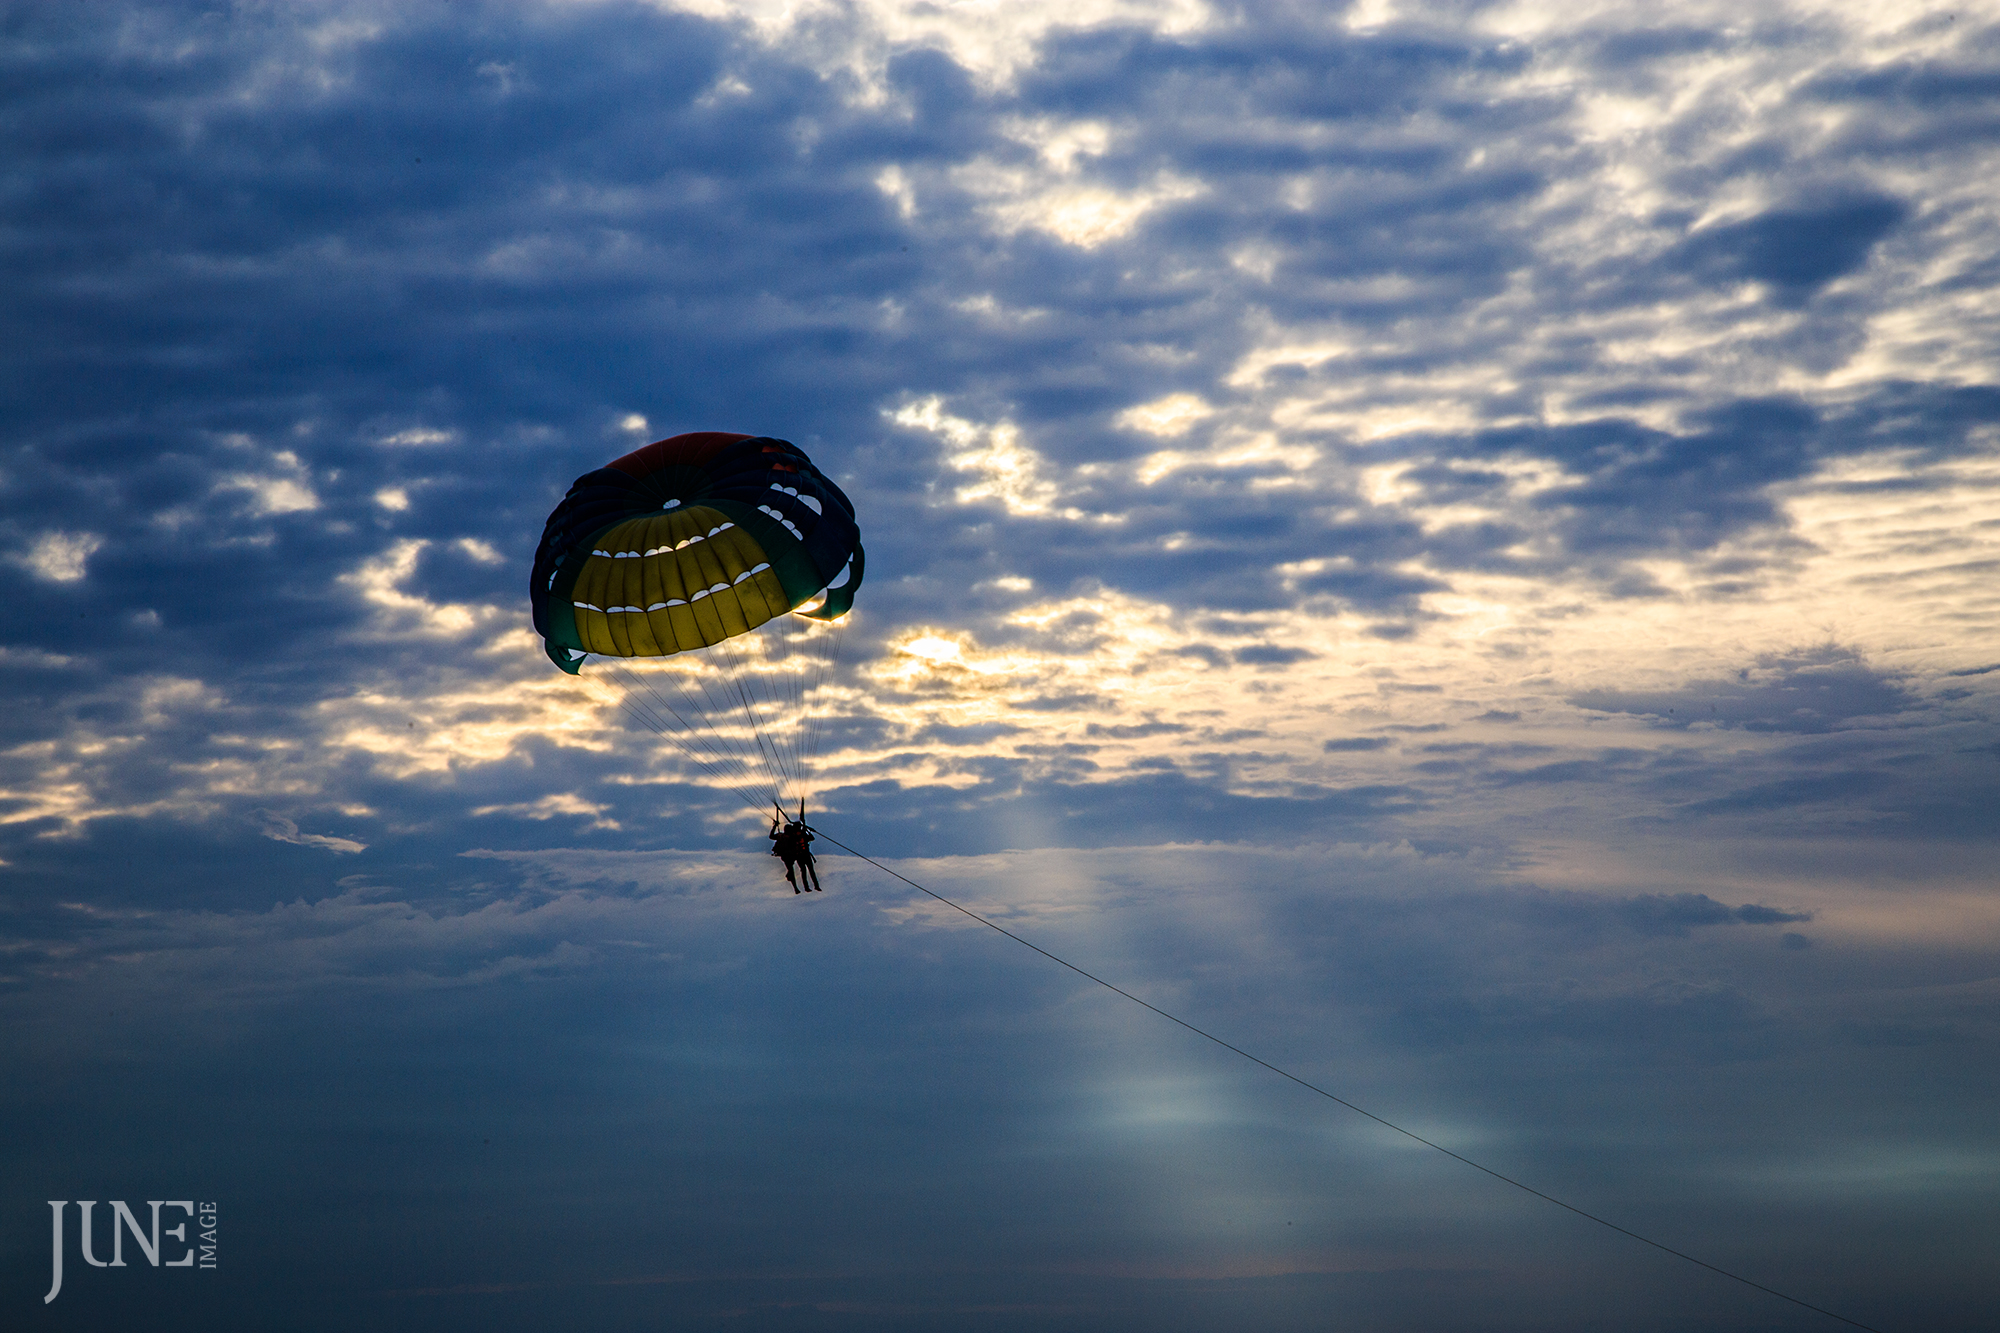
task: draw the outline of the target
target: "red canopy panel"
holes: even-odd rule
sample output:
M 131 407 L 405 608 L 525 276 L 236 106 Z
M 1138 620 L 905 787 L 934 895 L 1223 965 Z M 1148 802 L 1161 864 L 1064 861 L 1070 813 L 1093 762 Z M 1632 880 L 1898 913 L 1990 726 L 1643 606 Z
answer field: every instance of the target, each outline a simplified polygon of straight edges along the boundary
M 687 433 L 654 442 L 619 458 L 606 465 L 636 477 L 642 477 L 662 467 L 673 466 L 703 467 L 725 446 L 754 437 L 743 433 L 703 431 Z

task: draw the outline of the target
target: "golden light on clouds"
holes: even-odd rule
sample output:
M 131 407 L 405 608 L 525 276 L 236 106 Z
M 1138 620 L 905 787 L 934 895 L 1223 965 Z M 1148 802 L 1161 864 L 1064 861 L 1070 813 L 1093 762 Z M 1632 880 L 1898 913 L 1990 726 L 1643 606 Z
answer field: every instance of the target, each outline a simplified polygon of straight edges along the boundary
M 1116 420 L 1117 425 L 1162 437 L 1175 437 L 1183 434 L 1215 411 L 1204 400 L 1193 394 L 1177 393 L 1125 410 Z
M 1046 460 L 1021 440 L 1018 427 L 1007 421 L 987 425 L 946 412 L 942 397 L 933 395 L 883 413 L 898 425 L 935 434 L 952 448 L 946 460 L 956 470 L 974 473 L 976 480 L 956 489 L 955 498 L 963 505 L 990 498 L 999 500 L 1011 514 L 1029 516 L 1055 512 L 1067 517 L 1080 517 L 1080 510 L 1058 506 L 1059 488 L 1046 474 Z
M 962 656 L 962 647 L 957 641 L 926 635 L 898 645 L 899 650 L 934 663 L 960 660 Z

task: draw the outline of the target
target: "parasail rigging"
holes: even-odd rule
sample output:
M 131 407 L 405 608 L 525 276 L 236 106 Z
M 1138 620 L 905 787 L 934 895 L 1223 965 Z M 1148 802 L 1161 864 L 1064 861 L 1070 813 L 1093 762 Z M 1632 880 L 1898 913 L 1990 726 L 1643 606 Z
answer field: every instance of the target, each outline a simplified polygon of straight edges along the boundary
M 577 479 L 547 521 L 530 579 L 534 624 L 553 663 L 572 675 L 597 656 L 622 687 L 621 705 L 641 724 L 676 741 L 713 781 L 733 788 L 758 810 L 804 800 L 823 731 L 825 699 L 865 560 L 851 501 L 798 447 L 779 438 L 699 431 L 651 443 Z

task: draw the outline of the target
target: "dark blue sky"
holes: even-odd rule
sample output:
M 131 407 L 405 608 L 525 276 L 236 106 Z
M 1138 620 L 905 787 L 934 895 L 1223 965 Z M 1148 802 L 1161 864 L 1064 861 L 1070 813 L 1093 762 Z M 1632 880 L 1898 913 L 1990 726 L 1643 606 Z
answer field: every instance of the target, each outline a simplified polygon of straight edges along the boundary
M 1996 1317 L 2000 734 L 2000 213 L 2000 17 L 1965 7 L 1768 4 L 1583 16 L 1537 5 L 732 4 L 27 6 L 0 11 L 0 587 L 0 1295 L 6 1328 L 539 1329 L 1803 1329 L 1833 1326 L 1521 1196 L 1224 1053 L 840 856 L 823 897 L 793 899 L 739 801 L 622 713 L 613 677 L 556 673 L 529 628 L 526 577 L 543 519 L 573 478 L 640 443 L 688 429 L 746 430 L 796 440 L 854 499 L 869 552 L 813 797 L 828 832 L 1142 996 L 1449 1147 L 1678 1248 L 1883 1329 L 1987 1329 Z M 49 1199 L 217 1199 L 225 1261 L 215 1273 L 86 1266 L 49 1305 Z

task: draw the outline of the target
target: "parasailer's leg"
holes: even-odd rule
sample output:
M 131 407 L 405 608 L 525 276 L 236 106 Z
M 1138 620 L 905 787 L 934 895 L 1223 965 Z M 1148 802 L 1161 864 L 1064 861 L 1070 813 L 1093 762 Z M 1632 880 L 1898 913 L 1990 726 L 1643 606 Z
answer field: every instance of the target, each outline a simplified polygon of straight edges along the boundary
M 823 891 L 817 877 L 815 858 L 809 852 L 803 859 L 803 867 L 806 875 L 810 877 L 810 886 L 813 891 Z
M 794 861 L 790 858 L 784 858 L 783 863 L 788 883 L 792 884 L 796 896 L 801 890 L 795 875 L 795 868 Z

